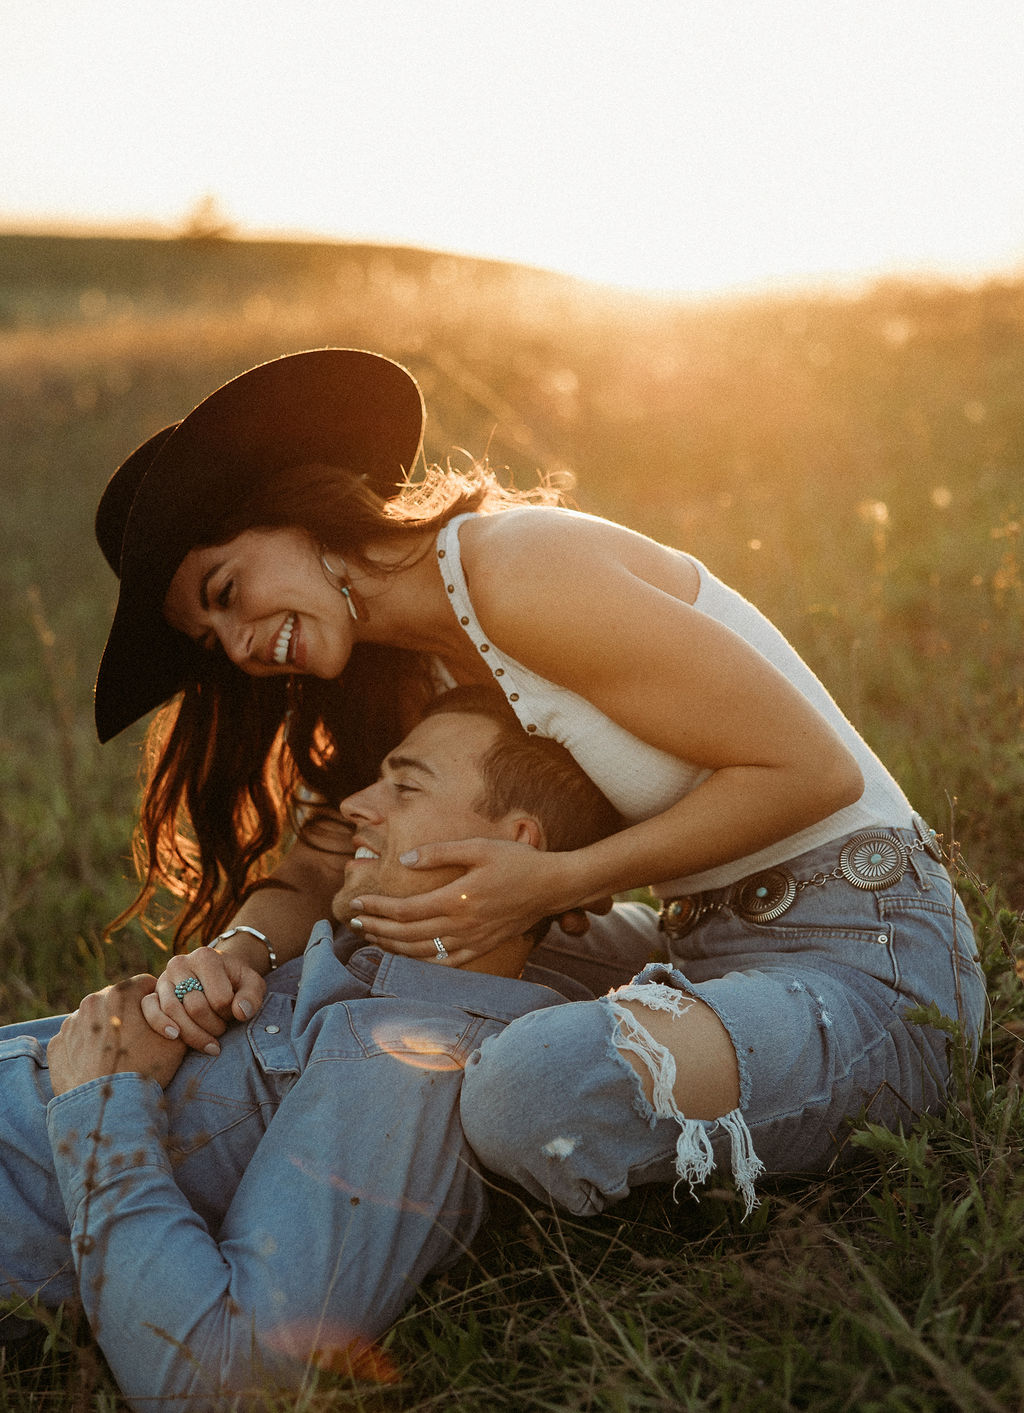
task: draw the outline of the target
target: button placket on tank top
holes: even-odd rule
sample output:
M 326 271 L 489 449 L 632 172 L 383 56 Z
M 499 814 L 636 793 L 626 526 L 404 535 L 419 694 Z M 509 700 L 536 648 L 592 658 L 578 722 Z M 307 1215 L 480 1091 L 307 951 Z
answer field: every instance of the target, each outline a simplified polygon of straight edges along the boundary
M 468 590 L 457 553 L 449 556 L 447 546 L 449 536 L 458 536 L 457 522 L 453 521 L 442 529 L 441 537 L 444 542 L 437 550 L 437 560 L 447 594 L 452 598 L 460 626 L 465 629 L 477 652 L 483 660 L 487 661 L 487 654 L 498 651 L 482 636 L 479 623 L 471 613 L 468 598 Z M 520 694 L 514 690 L 514 677 L 510 675 L 505 665 L 490 667 L 491 674 L 509 702 L 514 705 L 520 700 Z M 536 733 L 538 729 L 536 723 L 524 723 L 524 728 L 531 733 Z

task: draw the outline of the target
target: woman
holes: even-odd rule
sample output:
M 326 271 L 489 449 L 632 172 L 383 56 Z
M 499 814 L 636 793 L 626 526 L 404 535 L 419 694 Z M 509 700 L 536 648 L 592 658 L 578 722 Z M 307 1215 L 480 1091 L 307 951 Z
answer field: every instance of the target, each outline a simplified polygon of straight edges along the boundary
M 503 493 L 483 470 L 403 484 L 419 455 L 424 409 L 413 378 L 390 361 L 353 350 L 322 350 L 279 359 L 235 379 L 137 451 L 114 477 L 98 510 L 98 538 L 121 577 L 120 599 L 97 682 L 97 724 L 104 740 L 179 691 L 182 702 L 161 719 L 141 825 L 149 860 L 140 910 L 155 882 L 168 879 L 188 900 L 178 933 L 214 934 L 245 898 L 215 950 L 169 965 L 147 1013 L 151 1024 L 215 1048 L 219 1014 L 244 1015 L 263 973 L 298 950 L 332 894 L 340 855 L 336 825 L 320 816 L 263 887 L 248 894 L 263 855 L 280 841 L 287 803 L 311 792 L 327 804 L 358 787 L 427 695 L 451 683 L 497 682 L 526 729 L 559 738 L 630 823 L 618 834 L 580 850 L 542 856 L 484 840 L 410 850 L 409 867 L 462 866 L 458 882 L 408 899 L 357 898 L 350 926 L 396 953 L 458 965 L 484 953 L 513 924 L 575 908 L 637 885 L 656 886 L 672 963 L 602 1001 L 514 1024 L 473 1061 L 462 1101 L 467 1134 L 486 1163 L 585 1212 L 652 1178 L 702 1179 L 725 1150 L 749 1208 L 758 1170 L 823 1167 L 841 1144 L 843 1123 L 868 1105 L 879 1122 L 897 1124 L 943 1098 L 950 1074 L 943 1035 L 906 1018 L 908 1008 L 932 1005 L 961 1020 L 968 1049 L 976 1043 L 984 996 L 968 921 L 944 871 L 935 840 L 893 780 L 780 633 L 695 559 L 604 521 Z M 193 825 L 199 848 L 183 843 L 182 820 Z

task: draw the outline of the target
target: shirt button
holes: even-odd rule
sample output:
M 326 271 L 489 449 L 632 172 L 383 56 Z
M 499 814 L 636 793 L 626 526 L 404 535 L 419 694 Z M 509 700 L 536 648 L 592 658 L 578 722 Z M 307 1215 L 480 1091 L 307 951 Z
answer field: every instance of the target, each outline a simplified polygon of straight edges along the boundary
M 278 1034 L 281 1028 L 277 1025 L 272 1024 L 265 1027 L 266 1033 L 271 1034 Z
M 439 560 L 440 560 L 445 558 L 446 551 L 442 549 L 437 552 Z
M 486 642 L 480 645 L 479 649 L 481 653 L 485 653 L 489 651 L 489 646 Z
M 515 702 L 519 700 L 519 693 L 510 693 L 509 698 L 510 701 Z
M 529 724 L 525 727 L 528 733 L 535 733 L 537 730 L 537 726 L 534 724 Z
M 468 625 L 470 621 L 468 617 L 464 616 L 460 618 L 460 623 L 464 626 Z
M 496 677 L 500 677 L 504 675 L 504 669 L 499 668 L 495 670 L 494 674 Z

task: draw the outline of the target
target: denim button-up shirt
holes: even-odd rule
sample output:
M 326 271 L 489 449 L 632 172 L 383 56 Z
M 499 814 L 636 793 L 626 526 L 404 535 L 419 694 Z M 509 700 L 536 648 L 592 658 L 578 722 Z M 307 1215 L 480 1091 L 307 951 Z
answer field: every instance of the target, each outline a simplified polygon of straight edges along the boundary
M 315 929 L 304 957 L 274 973 L 264 1007 L 249 1024 L 226 1033 L 217 1059 L 190 1053 L 166 1091 L 133 1072 L 91 1081 L 49 1101 L 47 1122 L 56 1174 L 71 1229 L 71 1248 L 85 1311 L 123 1392 L 138 1407 L 218 1407 L 248 1390 L 298 1383 L 306 1364 L 341 1367 L 387 1329 L 428 1274 L 450 1263 L 473 1237 L 485 1211 L 483 1184 L 459 1123 L 458 1102 L 464 1061 L 482 1042 L 520 1014 L 588 994 L 567 978 L 536 972 L 549 985 L 456 971 L 365 948 L 341 963 L 326 922 Z

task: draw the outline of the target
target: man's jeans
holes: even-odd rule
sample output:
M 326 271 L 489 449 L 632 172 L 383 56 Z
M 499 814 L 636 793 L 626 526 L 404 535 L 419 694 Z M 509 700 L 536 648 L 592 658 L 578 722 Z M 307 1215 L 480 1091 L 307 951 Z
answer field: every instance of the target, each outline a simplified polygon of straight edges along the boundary
M 331 1365 L 368 1347 L 392 1323 L 428 1274 L 452 1262 L 475 1234 L 485 1210 L 484 1184 L 463 1135 L 457 1109 L 464 1063 L 485 1040 L 528 1011 L 589 993 L 545 972 L 550 985 L 463 972 L 363 949 L 342 964 L 326 922 L 315 929 L 304 957 L 274 972 L 265 1004 L 254 1021 L 226 1033 L 218 1059 L 191 1052 L 166 1092 L 135 1073 L 118 1074 L 51 1097 L 44 1049 L 59 1019 L 0 1029 L 0 1287 L 7 1295 L 37 1295 L 49 1306 L 77 1293 L 122 1391 L 141 1408 L 178 1407 L 185 1396 L 215 1408 L 219 1397 L 269 1383 L 294 1388 L 308 1362 Z

